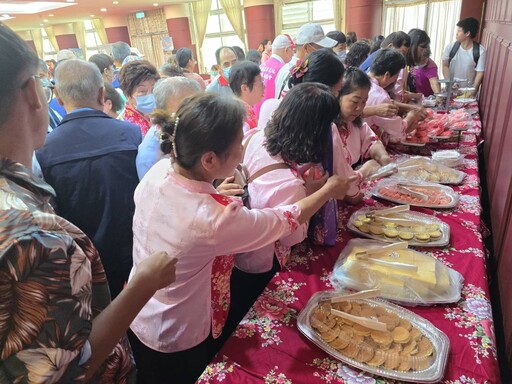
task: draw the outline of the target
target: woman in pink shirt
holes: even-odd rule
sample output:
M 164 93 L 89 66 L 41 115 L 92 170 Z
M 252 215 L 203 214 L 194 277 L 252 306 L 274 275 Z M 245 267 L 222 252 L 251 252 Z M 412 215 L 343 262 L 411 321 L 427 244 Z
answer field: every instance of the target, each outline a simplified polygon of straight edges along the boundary
M 267 39 L 264 39 L 260 44 L 258 50 L 261 54 L 262 55 L 261 60 L 261 64 L 263 64 L 269 59 L 270 59 L 272 52 L 272 41 Z
M 171 155 L 171 159 L 163 159 L 152 167 L 136 189 L 135 196 L 133 267 L 132 276 L 151 249 L 171 251 L 178 258 L 175 283 L 156 292 L 133 321 L 129 335 L 138 369 L 138 383 L 193 383 L 217 351 L 215 341 L 221 333 L 230 307 L 230 276 L 235 260 L 235 253 L 248 252 L 287 236 L 294 232 L 305 222 L 329 199 L 343 197 L 348 187 L 346 180 L 333 176 L 316 192 L 292 205 L 260 210 L 244 208 L 239 198 L 219 195 L 212 185 L 213 180 L 231 176 L 241 159 L 242 126 L 245 113 L 244 105 L 235 98 L 223 98 L 215 94 L 201 94 L 188 99 L 166 123 L 161 125 L 160 139 L 162 152 Z
M 348 67 L 345 71 L 343 82 L 343 86 L 340 92 L 340 120 L 337 125 L 342 142 L 347 151 L 350 165 L 354 165 L 362 160 L 373 159 L 381 165 L 387 165 L 391 160 L 384 146 L 368 125 L 367 123 L 363 122 L 361 116 L 365 107 L 371 85 L 370 78 L 361 70 L 355 67 Z

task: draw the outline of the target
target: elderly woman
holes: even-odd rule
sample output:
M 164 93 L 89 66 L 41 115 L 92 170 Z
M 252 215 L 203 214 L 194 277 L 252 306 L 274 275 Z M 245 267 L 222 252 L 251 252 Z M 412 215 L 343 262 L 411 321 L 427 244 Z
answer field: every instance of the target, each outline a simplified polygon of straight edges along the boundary
M 243 101 L 244 105 L 246 106 L 247 114 L 244 127 L 244 131 L 251 129 L 256 128 L 258 124 L 258 119 L 254 111 L 253 106 L 261 101 L 264 93 L 264 85 L 262 80 L 260 67 L 256 64 L 250 61 L 244 61 L 234 65 L 231 70 L 229 80 L 229 84 L 231 89 L 236 96 Z
M 200 75 L 194 72 L 195 64 L 196 66 L 196 61 L 193 59 L 192 52 L 189 48 L 179 48 L 176 53 L 176 61 L 178 65 L 182 70 L 184 76 L 192 79 L 198 82 L 204 92 L 206 88 L 206 83 Z
M 128 63 L 123 66 L 119 74 L 119 78 L 120 86 L 127 100 L 124 112 L 119 117 L 120 119 L 134 124 L 140 126 L 143 138 L 150 128 L 151 124 L 149 116 L 155 108 L 155 101 L 153 93 L 153 87 L 160 76 L 156 67 L 146 60 L 136 60 Z
M 104 79 L 105 83 L 112 84 L 114 80 L 115 76 L 114 62 L 112 58 L 108 55 L 103 53 L 99 53 L 91 56 L 88 61 L 94 63 L 99 69 Z

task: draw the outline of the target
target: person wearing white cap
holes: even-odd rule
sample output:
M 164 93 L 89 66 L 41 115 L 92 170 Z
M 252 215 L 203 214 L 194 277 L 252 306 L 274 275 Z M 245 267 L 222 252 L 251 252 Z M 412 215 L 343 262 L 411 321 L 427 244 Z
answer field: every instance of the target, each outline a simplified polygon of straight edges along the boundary
M 290 71 L 297 62 L 297 61 L 302 60 L 310 53 L 321 48 L 331 48 L 337 45 L 337 41 L 328 37 L 326 37 L 322 28 L 319 24 L 313 23 L 308 23 L 301 26 L 295 39 L 296 49 L 296 53 L 292 58 L 290 62 L 284 65 L 280 70 L 276 78 L 275 85 L 275 98 L 280 98 L 281 95 L 287 93 L 289 89 L 287 82 L 290 76 Z
M 294 54 L 295 44 L 289 35 L 285 34 L 283 35 L 278 35 L 274 40 L 272 44 L 272 54 L 266 62 L 260 65 L 262 79 L 265 86 L 264 94 L 262 100 L 258 104 L 254 105 L 254 111 L 257 117 L 259 113 L 262 104 L 266 99 L 274 98 L 276 85 L 276 77 L 282 66 L 289 62 Z

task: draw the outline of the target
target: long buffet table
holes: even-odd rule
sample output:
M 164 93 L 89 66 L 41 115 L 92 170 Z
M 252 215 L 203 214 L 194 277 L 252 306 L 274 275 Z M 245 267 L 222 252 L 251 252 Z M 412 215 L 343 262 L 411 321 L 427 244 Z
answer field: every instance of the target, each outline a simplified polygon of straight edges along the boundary
M 199 379 L 198 383 L 361 383 L 365 384 L 394 382 L 352 368 L 333 358 L 304 337 L 297 328 L 296 317 L 315 292 L 332 289 L 328 279 L 341 250 L 354 235 L 345 226 L 351 213 L 364 206 L 384 207 L 392 205 L 372 198 L 368 186 L 363 203 L 356 206 L 339 206 L 339 227 L 336 246 L 329 248 L 310 245 L 307 241 L 296 246 L 288 266 L 274 277 L 235 331 Z M 447 335 L 450 340 L 450 350 L 443 383 L 500 383 L 492 315 L 486 271 L 486 254 L 482 239 L 483 227 L 480 219 L 479 176 L 478 172 L 477 145 L 481 131 L 480 120 L 475 116 L 473 128 L 462 134 L 460 143 L 435 143 L 422 148 L 400 148 L 420 154 L 430 154 L 431 150 L 459 147 L 459 151 L 466 156 L 462 169 L 467 175 L 463 184 L 454 188 L 460 195 L 459 204 L 454 209 L 440 210 L 413 208 L 418 211 L 434 215 L 450 225 L 451 231 L 450 246 L 442 248 L 415 248 L 434 256 L 463 275 L 464 281 L 461 300 L 455 304 L 408 308 L 428 320 Z

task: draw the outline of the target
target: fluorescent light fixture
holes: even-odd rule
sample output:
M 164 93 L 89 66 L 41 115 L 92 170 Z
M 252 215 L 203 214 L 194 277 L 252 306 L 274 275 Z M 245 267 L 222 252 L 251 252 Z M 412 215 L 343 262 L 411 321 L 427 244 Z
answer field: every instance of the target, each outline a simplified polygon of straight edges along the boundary
M 113 1 L 114 6 L 115 5 L 119 4 L 119 1 Z
M 16 17 L 9 16 L 11 15 L 4 14 L 0 16 L 0 21 L 11 20 L 9 19 L 13 19 Z
M 76 5 L 75 3 L 49 2 L 44 1 L 40 2 L 32 1 L 0 1 L 0 13 L 15 14 L 34 14 L 42 12 L 46 12 L 52 10 L 69 6 Z
M 101 8 L 100 11 L 103 12 L 107 12 L 107 9 L 105 8 Z

